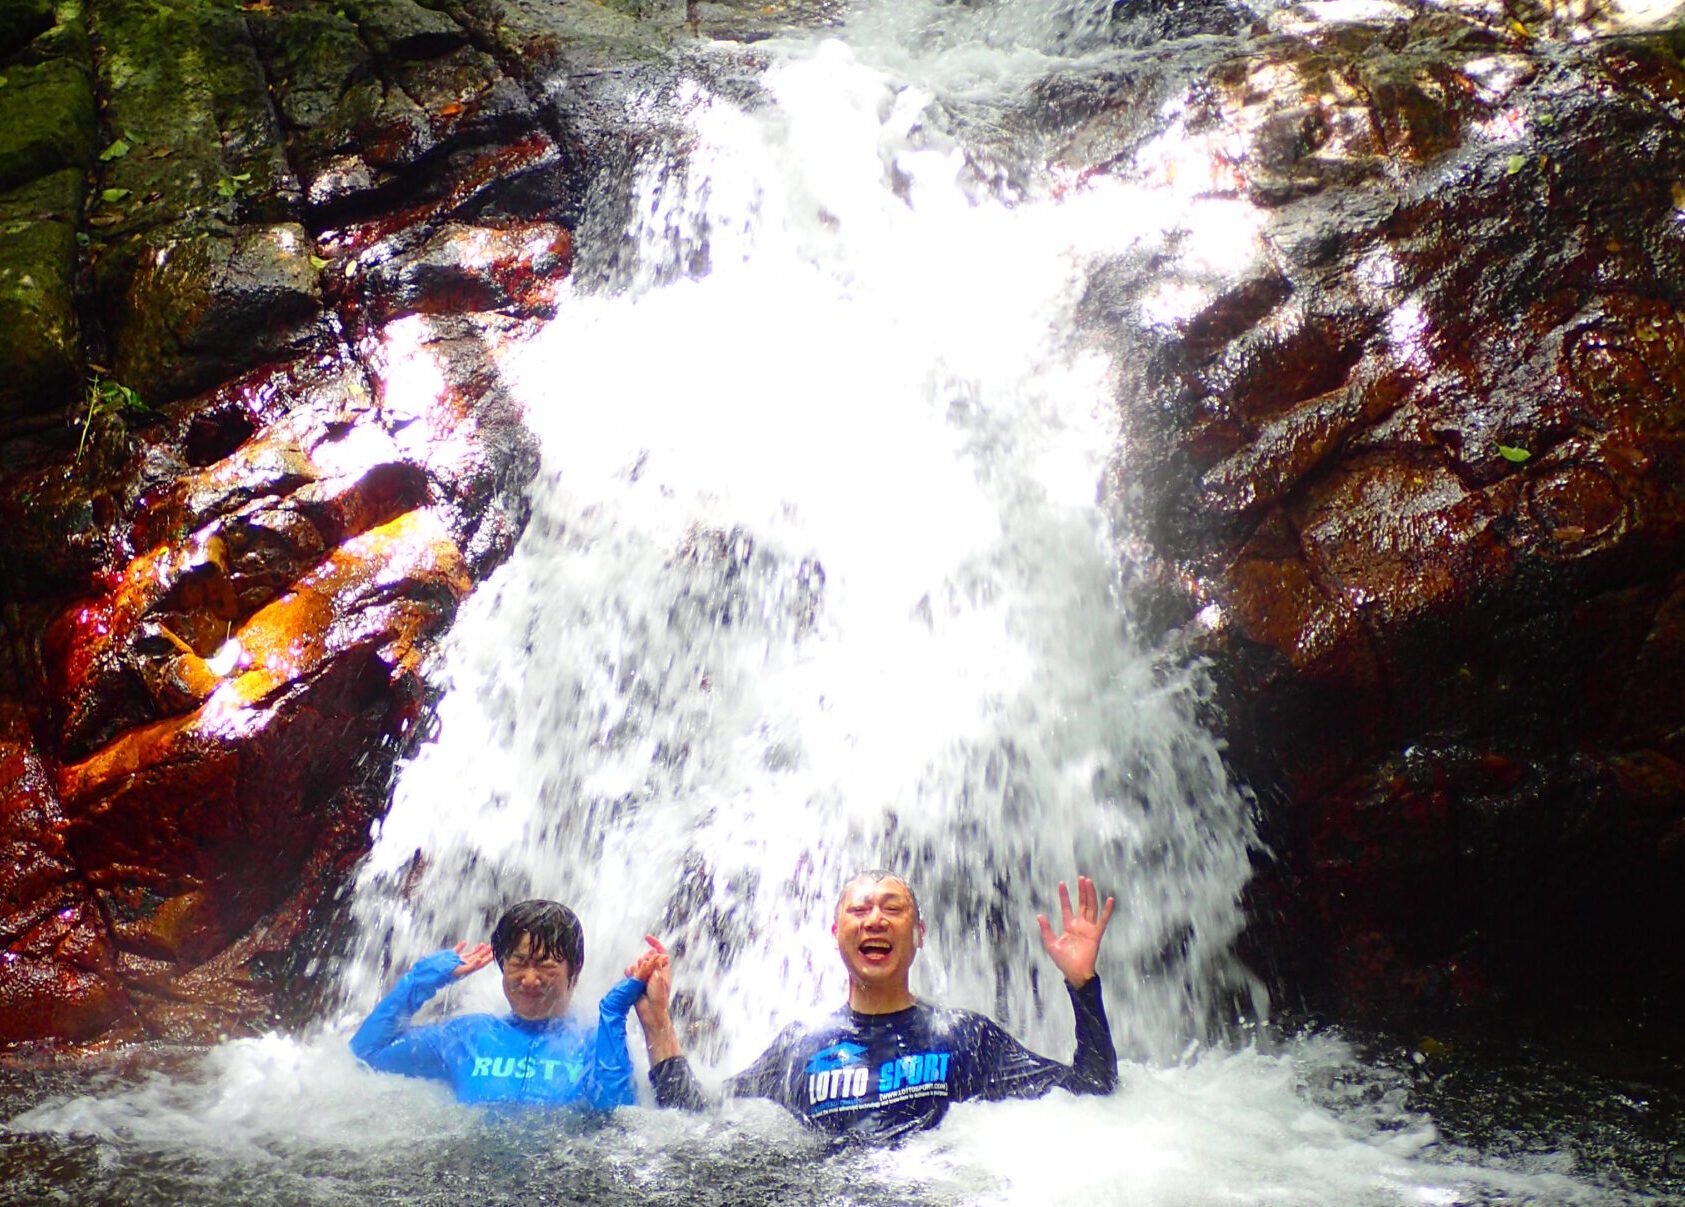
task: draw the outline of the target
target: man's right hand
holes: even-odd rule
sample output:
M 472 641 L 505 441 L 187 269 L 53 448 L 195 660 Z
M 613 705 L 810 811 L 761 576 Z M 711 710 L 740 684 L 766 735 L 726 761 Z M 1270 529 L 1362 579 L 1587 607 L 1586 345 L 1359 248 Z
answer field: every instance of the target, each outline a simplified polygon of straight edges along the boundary
M 452 970 L 452 977 L 464 977 L 480 970 L 494 961 L 493 948 L 487 943 L 481 943 L 471 946 L 465 941 L 455 945 L 453 949 L 455 953 L 462 962 L 457 968 Z
M 655 936 L 645 936 L 650 949 L 642 954 L 626 970 L 624 974 L 645 981 L 645 991 L 634 1006 L 644 1033 L 651 1066 L 681 1054 L 669 1010 L 671 987 L 670 959 L 664 946 Z

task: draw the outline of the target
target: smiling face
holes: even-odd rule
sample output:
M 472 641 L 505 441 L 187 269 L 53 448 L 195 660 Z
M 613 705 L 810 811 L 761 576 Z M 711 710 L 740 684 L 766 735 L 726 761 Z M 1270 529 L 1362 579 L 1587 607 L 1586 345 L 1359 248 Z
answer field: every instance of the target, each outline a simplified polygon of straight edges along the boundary
M 898 878 L 863 875 L 848 884 L 839 901 L 833 931 L 840 953 L 851 977 L 851 998 L 864 993 L 885 998 L 883 1004 L 899 1009 L 895 1003 L 908 996 L 909 971 L 923 938 L 923 926 L 918 917 L 916 904 L 907 884 Z
M 531 935 L 524 934 L 502 962 L 503 990 L 516 1017 L 531 1021 L 560 1017 L 566 1013 L 576 979 L 574 972 L 566 960 L 549 953 L 534 957 Z

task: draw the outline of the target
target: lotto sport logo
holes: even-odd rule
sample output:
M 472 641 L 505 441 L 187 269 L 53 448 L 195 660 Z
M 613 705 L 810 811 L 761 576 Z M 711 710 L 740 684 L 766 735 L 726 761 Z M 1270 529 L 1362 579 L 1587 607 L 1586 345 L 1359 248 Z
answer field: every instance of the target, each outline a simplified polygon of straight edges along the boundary
M 815 1105 L 847 1099 L 857 1099 L 865 1095 L 870 1087 L 870 1069 L 856 1061 L 865 1054 L 865 1048 L 860 1045 L 846 1042 L 830 1046 L 814 1054 L 807 1063 L 808 1077 L 809 1103 Z

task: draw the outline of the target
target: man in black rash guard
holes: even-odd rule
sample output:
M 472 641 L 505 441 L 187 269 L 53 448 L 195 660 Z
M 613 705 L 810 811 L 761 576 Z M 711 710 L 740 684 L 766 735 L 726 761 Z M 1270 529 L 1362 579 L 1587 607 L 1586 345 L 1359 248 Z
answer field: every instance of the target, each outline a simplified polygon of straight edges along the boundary
M 1117 1084 L 1116 1058 L 1095 970 L 1098 947 L 1113 910 L 1112 898 L 1101 909 L 1093 882 L 1079 876 L 1077 909 L 1073 910 L 1065 883 L 1059 885 L 1063 932 L 1056 937 L 1045 917 L 1038 916 L 1044 947 L 1065 977 L 1076 1016 L 1076 1054 L 1070 1067 L 1028 1051 L 991 1019 L 971 1011 L 934 1007 L 912 998 L 908 975 L 924 934 L 913 890 L 899 877 L 876 869 L 853 877 L 839 899 L 833 931 L 850 979 L 849 1003 L 819 1025 L 791 1025 L 749 1068 L 726 1082 L 726 1095 L 769 1097 L 809 1125 L 844 1139 L 884 1142 L 939 1125 L 952 1101 L 1039 1096 L 1057 1087 L 1078 1094 L 1108 1094 Z M 668 1010 L 670 971 L 664 965 L 651 976 L 637 1009 L 644 1028 L 658 1105 L 700 1110 L 705 1100 L 679 1047 Z

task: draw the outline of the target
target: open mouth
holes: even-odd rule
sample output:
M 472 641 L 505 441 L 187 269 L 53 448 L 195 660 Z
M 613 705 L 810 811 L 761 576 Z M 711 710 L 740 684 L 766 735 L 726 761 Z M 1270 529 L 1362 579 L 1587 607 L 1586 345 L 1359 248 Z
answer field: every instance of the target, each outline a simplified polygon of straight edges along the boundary
M 889 941 L 880 939 L 868 939 L 859 944 L 858 949 L 861 955 L 870 960 L 886 959 L 893 952 L 893 946 Z

